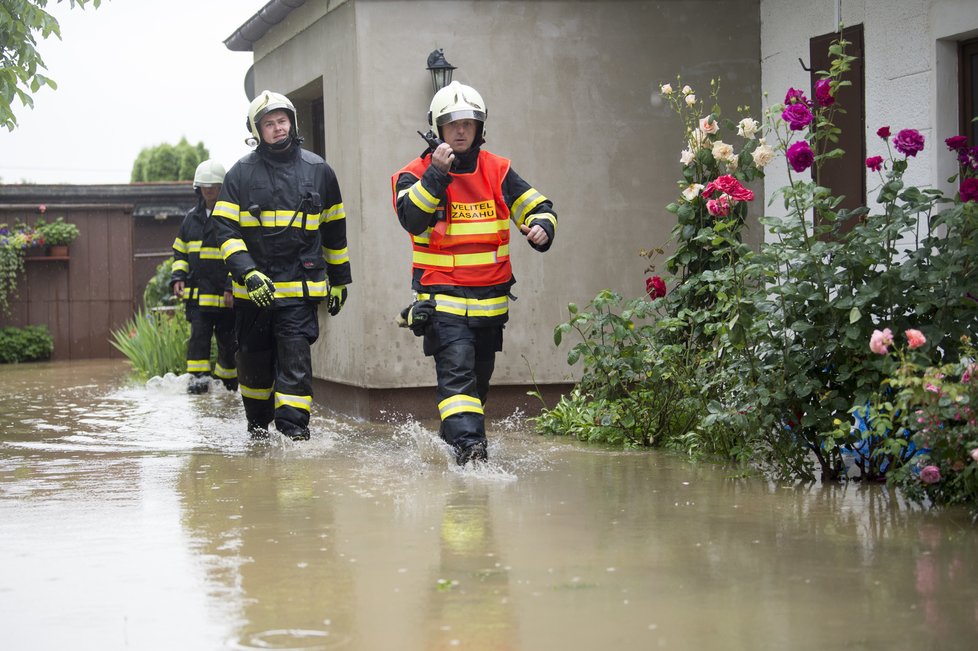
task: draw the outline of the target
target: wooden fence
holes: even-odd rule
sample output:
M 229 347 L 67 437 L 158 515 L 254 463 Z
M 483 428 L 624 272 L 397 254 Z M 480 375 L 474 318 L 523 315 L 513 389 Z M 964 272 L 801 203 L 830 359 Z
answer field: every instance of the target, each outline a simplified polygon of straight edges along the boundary
M 0 326 L 46 325 L 55 339 L 52 359 L 63 360 L 122 356 L 110 344 L 111 331 L 121 327 L 142 305 L 142 292 L 159 263 L 169 257 L 172 243 L 184 215 L 197 201 L 189 183 L 98 186 L 0 186 L 0 223 L 12 224 L 18 221 L 33 225 L 41 216 L 48 221 L 61 217 L 79 227 L 80 236 L 70 245 L 68 257 L 49 257 L 43 250 L 29 251 L 9 313 L 0 315 Z

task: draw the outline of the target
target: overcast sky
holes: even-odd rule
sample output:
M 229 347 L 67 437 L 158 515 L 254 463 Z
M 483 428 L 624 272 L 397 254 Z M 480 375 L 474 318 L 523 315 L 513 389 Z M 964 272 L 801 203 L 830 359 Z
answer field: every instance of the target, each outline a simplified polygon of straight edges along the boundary
M 184 136 L 192 144 L 202 141 L 212 156 L 228 167 L 250 150 L 243 142 L 248 135 L 245 126 L 248 101 L 244 91 L 244 77 L 252 62 L 252 52 L 230 52 L 222 42 L 264 5 L 268 0 L 104 0 L 98 9 L 68 9 L 68 2 L 48 2 L 47 11 L 60 21 L 62 38 L 39 39 L 38 48 L 47 67 L 46 74 L 58 83 L 58 89 L 42 88 L 34 97 L 34 110 L 13 102 L 18 124 L 12 133 L 0 127 L 0 183 L 128 183 L 133 162 L 141 149 L 164 143 L 176 144 Z

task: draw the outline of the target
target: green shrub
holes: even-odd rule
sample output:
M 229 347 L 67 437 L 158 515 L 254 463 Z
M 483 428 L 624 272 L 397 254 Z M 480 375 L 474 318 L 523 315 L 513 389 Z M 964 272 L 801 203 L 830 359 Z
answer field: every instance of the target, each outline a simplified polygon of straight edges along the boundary
M 0 363 L 12 363 L 43 360 L 49 359 L 53 351 L 53 339 L 45 325 L 19 327 L 8 327 L 0 328 Z
M 181 374 L 186 371 L 186 349 L 190 331 L 190 327 L 181 309 L 169 311 L 140 311 L 120 329 L 113 331 L 111 344 L 125 355 L 131 364 L 137 377 L 145 380 L 168 373 Z
M 174 305 L 177 301 L 173 296 L 170 287 L 169 282 L 172 275 L 172 267 L 174 260 L 172 256 L 159 265 L 154 275 L 149 281 L 143 293 L 143 304 L 146 309 L 152 309 L 156 307 Z

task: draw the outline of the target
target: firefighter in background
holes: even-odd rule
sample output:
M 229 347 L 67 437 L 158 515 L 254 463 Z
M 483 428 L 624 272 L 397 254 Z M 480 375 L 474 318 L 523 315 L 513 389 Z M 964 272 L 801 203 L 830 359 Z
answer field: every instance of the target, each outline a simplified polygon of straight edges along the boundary
M 511 169 L 510 161 L 483 149 L 487 111 L 481 95 L 470 87 L 454 81 L 434 94 L 428 114 L 429 129 L 443 139 L 392 176 L 394 206 L 401 225 L 411 236 L 413 247 L 413 285 L 418 300 L 402 313 L 403 322 L 423 338 L 424 355 L 434 357 L 441 438 L 454 449 L 458 465 L 488 459 L 484 413 L 496 352 L 501 351 L 511 288 L 515 282 L 509 256 L 511 218 L 532 248 L 543 253 L 551 248 L 558 221 L 551 202 Z
M 335 172 L 321 157 L 300 147 L 295 107 L 285 95 L 264 90 L 249 104 L 247 124 L 255 150 L 241 158 L 228 172 L 213 216 L 221 249 L 233 280 L 240 389 L 251 435 L 256 438 L 267 438 L 269 425 L 274 421 L 277 431 L 294 440 L 309 440 L 309 423 L 312 400 L 311 345 L 319 336 L 318 307 L 325 300 L 329 315 L 337 316 L 346 299 L 351 273 L 347 244 L 345 212 Z
M 174 259 L 170 284 L 174 296 L 185 301 L 187 318 L 191 328 L 187 352 L 187 372 L 191 375 L 187 391 L 193 395 L 208 392 L 211 375 L 210 361 L 212 336 L 216 337 L 218 356 L 212 374 L 222 381 L 228 390 L 235 391 L 238 385 L 235 358 L 236 348 L 234 330 L 233 302 L 229 275 L 216 240 L 211 216 L 225 176 L 225 168 L 216 160 L 205 160 L 196 167 L 193 184 L 199 202 L 185 217 L 173 245 Z

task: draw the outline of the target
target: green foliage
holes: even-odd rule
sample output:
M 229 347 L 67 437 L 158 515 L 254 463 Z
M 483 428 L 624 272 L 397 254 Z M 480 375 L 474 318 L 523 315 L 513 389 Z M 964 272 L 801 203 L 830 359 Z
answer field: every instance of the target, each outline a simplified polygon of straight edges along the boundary
M 53 351 L 53 339 L 45 325 L 19 327 L 8 327 L 0 328 L 0 363 L 13 363 L 44 360 L 49 359 Z
M 185 137 L 176 146 L 164 143 L 156 146 L 142 149 L 134 162 L 131 174 L 131 182 L 192 181 L 197 167 L 200 163 L 209 158 L 209 150 L 200 142 L 194 146 L 190 145 Z
M 174 260 L 172 256 L 159 265 L 154 275 L 149 281 L 143 293 L 143 304 L 146 309 L 152 309 L 156 307 L 173 305 L 176 301 L 172 294 L 169 282 L 172 275 L 172 267 Z
M 190 333 L 190 327 L 181 310 L 141 311 L 119 329 L 111 332 L 112 339 L 110 343 L 127 357 L 136 376 L 142 380 L 147 380 L 155 376 L 162 376 L 167 373 L 182 374 L 186 369 L 186 348 Z
M 56 19 L 44 10 L 49 0 L 4 0 L 0 5 L 0 74 L 0 125 L 12 131 L 18 124 L 11 104 L 18 98 L 23 106 L 33 108 L 33 95 L 44 86 L 56 89 L 57 85 L 54 80 L 41 73 L 46 67 L 37 49 L 37 35 L 46 40 L 52 34 L 61 40 L 60 27 Z M 83 7 L 90 2 L 97 9 L 102 0 L 68 0 L 71 7 Z
M 74 241 L 79 235 L 79 229 L 73 223 L 65 222 L 63 217 L 58 217 L 54 222 L 46 223 L 44 219 L 39 219 L 35 225 L 35 231 L 44 239 L 44 244 L 52 246 L 63 245 L 68 245 Z
M 15 295 L 19 276 L 23 273 L 25 252 L 29 247 L 41 244 L 41 239 L 34 229 L 18 221 L 13 227 L 9 227 L 6 223 L 0 224 L 0 312 L 9 312 L 10 306 L 9 302 L 11 297 Z

